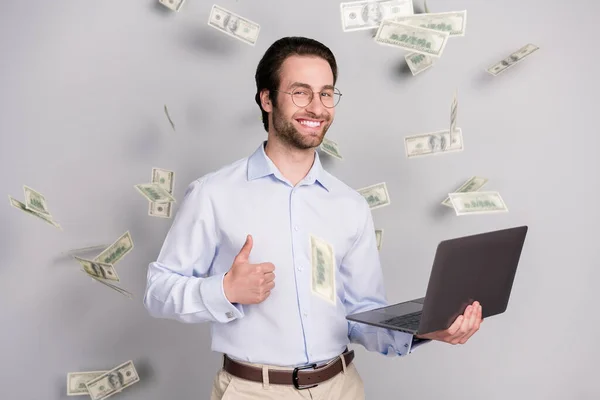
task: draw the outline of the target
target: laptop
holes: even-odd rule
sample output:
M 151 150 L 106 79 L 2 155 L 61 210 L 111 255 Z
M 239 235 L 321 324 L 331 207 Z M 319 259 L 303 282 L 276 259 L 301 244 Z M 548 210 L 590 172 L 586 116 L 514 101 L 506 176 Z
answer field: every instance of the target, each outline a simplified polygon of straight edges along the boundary
M 348 320 L 415 334 L 424 334 L 449 328 L 458 316 L 464 313 L 466 307 L 476 301 L 481 302 L 483 318 L 503 313 L 507 308 L 518 264 L 527 232 L 527 225 L 510 228 L 451 239 L 440 242 L 437 248 L 426 292 L 424 297 L 347 316 Z

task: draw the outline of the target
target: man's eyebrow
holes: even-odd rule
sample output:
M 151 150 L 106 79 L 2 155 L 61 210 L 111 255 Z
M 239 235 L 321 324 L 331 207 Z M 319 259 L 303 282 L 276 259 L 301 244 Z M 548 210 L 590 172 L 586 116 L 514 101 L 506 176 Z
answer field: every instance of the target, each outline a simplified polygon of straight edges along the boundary
M 309 85 L 305 83 L 301 82 L 295 82 L 291 84 L 290 83 L 289 88 L 296 87 L 301 87 L 305 88 L 313 90 L 311 89 L 313 88 Z M 335 86 L 331 85 L 325 85 L 320 90 L 329 89 L 333 90 Z

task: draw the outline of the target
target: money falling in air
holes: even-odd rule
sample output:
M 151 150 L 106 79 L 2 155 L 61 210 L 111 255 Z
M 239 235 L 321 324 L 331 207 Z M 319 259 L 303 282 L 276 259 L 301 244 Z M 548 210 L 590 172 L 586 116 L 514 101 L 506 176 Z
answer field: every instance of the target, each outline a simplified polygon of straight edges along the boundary
M 403 49 L 437 58 L 441 57 L 449 37 L 449 33 L 421 27 L 408 25 L 391 20 L 384 20 L 381 24 L 374 39 L 378 43 L 384 45 Z
M 337 143 L 329 139 L 325 138 L 323 138 L 323 140 L 320 146 L 320 149 L 324 152 L 340 160 L 344 159 L 343 158 L 339 150 L 339 147 Z
M 85 383 L 89 394 L 92 400 L 103 400 L 140 381 L 138 374 L 132 361 L 128 361 Z
M 175 172 L 159 168 L 152 168 L 151 183 L 160 186 L 170 194 L 173 195 Z M 171 218 L 172 214 L 172 202 L 155 202 L 149 201 L 149 207 L 148 214 L 149 216 L 165 218 Z
M 312 293 L 326 300 L 335 306 L 336 304 L 336 295 L 335 274 L 336 268 L 335 253 L 332 246 L 324 240 L 313 235 L 310 235 L 311 255 L 312 268 L 311 271 L 311 285 Z
M 488 68 L 487 71 L 489 74 L 496 76 L 508 69 L 512 67 L 520 62 L 528 56 L 539 49 L 539 47 L 532 44 L 528 44 L 523 47 L 501 61 Z
M 164 111 L 172 128 L 174 132 L 176 132 L 175 125 L 171 117 L 166 104 L 164 106 Z
M 228 10 L 214 4 L 209 15 L 208 25 L 218 30 L 247 44 L 254 46 L 258 38 L 260 31 L 260 25 Z
M 414 9 L 412 0 L 397 0 L 393 1 L 387 0 L 364 0 L 362 1 L 345 2 L 340 4 L 342 28 L 344 32 L 373 29 L 377 29 L 383 20 L 402 15 L 413 15 Z
M 388 192 L 387 187 L 385 182 L 382 182 L 363 188 L 357 190 L 366 200 L 371 210 L 386 206 L 392 204 Z
M 504 212 L 508 212 L 508 209 L 504 201 L 498 192 L 492 191 L 488 192 L 478 192 L 456 193 L 451 193 L 448 195 L 455 210 L 457 216 L 467 215 L 486 214 Z
M 185 0 L 159 0 L 159 3 L 172 10 L 178 12 L 184 4 Z
M 488 181 L 488 179 L 482 177 L 474 176 L 470 178 L 452 193 L 462 193 L 475 192 L 482 188 Z M 452 202 L 449 197 L 446 197 L 441 204 L 448 207 L 453 208 Z
M 40 193 L 25 185 L 23 186 L 25 198 L 25 204 L 8 195 L 10 204 L 14 207 L 30 215 L 40 218 L 45 222 L 61 230 L 63 230 L 59 223 L 55 221 L 50 213 L 44 196 Z

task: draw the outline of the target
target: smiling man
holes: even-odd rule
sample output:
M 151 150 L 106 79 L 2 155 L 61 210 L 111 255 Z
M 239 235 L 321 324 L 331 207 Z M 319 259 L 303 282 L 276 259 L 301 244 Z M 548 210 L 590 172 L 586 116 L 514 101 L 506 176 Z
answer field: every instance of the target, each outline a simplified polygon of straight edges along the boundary
M 350 342 L 382 354 L 407 355 L 419 344 L 432 339 L 454 344 L 465 343 L 479 328 L 482 310 L 476 301 L 450 328 L 418 338 L 410 334 L 349 322 L 346 315 L 387 305 L 372 216 L 366 200 L 357 192 L 324 170 L 316 151 L 333 121 L 342 94 L 336 89 L 337 69 L 335 57 L 327 47 L 311 38 L 287 37 L 277 41 L 266 51 L 256 70 L 256 101 L 261 110 L 267 138 L 252 155 L 204 176 L 190 184 L 156 262 L 150 263 L 144 303 L 151 315 L 189 323 L 212 322 L 212 350 L 224 354 L 223 364 L 214 381 L 210 399 L 364 399 L 364 386 L 353 361 L 355 353 L 346 347 Z M 313 278 L 330 291 L 329 299 L 314 292 Z M 310 247 L 315 237 L 322 248 Z

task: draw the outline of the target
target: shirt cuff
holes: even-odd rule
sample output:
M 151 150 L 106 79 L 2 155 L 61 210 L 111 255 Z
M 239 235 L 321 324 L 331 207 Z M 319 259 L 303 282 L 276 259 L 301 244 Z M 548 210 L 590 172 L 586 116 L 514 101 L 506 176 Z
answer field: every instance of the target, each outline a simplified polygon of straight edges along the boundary
M 229 302 L 224 292 L 223 283 L 224 273 L 222 274 L 216 275 L 204 278 L 200 288 L 201 297 L 207 309 L 218 322 L 225 323 L 244 316 L 242 305 L 235 305 Z

